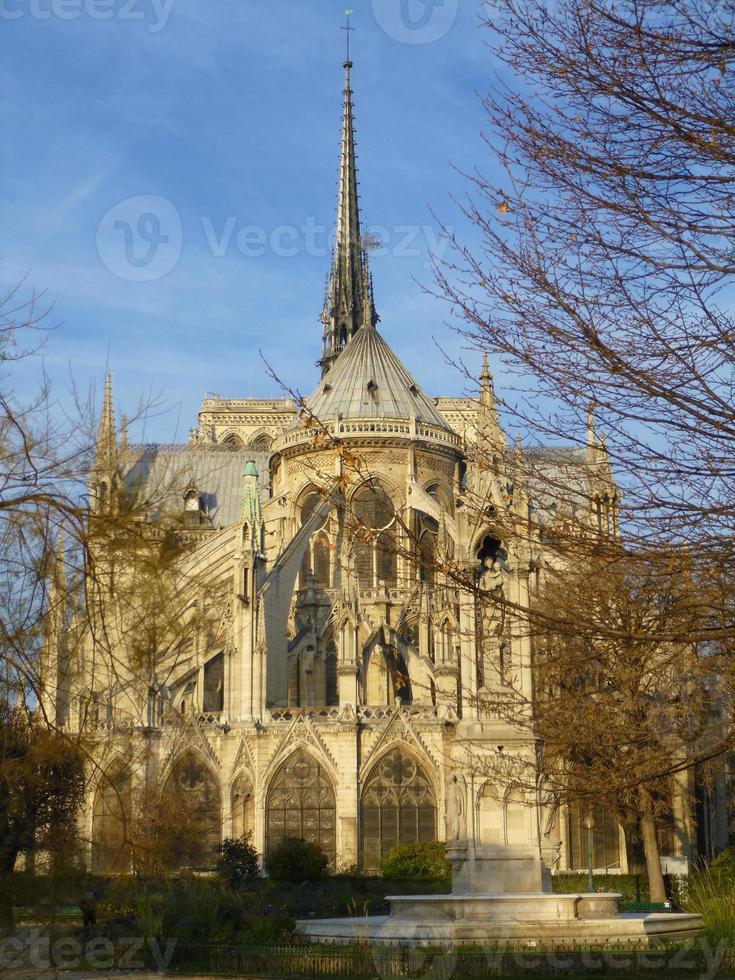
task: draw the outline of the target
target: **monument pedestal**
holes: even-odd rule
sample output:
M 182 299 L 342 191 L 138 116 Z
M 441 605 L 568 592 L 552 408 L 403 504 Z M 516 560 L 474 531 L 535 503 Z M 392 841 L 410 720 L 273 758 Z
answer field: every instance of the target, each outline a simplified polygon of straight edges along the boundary
M 550 893 L 552 889 L 550 874 L 543 863 L 536 846 L 477 845 L 467 841 L 453 841 L 447 843 L 447 857 L 452 867 L 452 895 L 464 896 L 471 894 Z
M 642 948 L 695 938 L 702 930 L 701 916 L 666 913 L 626 915 L 618 914 L 619 893 L 592 893 L 554 894 L 551 888 L 551 877 L 535 847 L 482 845 L 460 840 L 447 842 L 447 855 L 452 867 L 452 893 L 448 895 L 388 896 L 390 916 L 300 922 L 296 928 L 301 933 L 321 942 L 351 942 L 358 940 L 389 944 L 444 945 L 530 945 L 552 948 L 574 942 L 595 946 L 625 943 Z

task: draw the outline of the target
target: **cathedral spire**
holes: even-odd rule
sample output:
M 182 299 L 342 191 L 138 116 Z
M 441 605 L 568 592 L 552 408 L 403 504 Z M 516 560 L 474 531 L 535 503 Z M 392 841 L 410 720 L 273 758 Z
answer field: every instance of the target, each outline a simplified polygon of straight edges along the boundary
M 113 505 L 113 498 L 116 491 L 118 464 L 118 449 L 114 413 L 111 375 L 108 368 L 106 374 L 103 401 L 93 461 L 89 476 L 90 499 L 95 513 L 107 513 Z
M 339 173 L 336 237 L 325 303 L 321 318 L 323 329 L 323 355 L 319 362 L 324 377 L 347 343 L 362 326 L 375 326 L 377 321 L 372 294 L 372 285 L 361 232 L 358 191 L 352 96 L 350 71 L 354 64 L 349 58 L 344 62 L 345 76 Z
M 106 373 L 103 402 L 96 443 L 95 468 L 100 470 L 111 471 L 115 468 L 117 461 L 117 450 L 111 375 L 109 368 Z
M 489 367 L 487 354 L 484 354 L 480 376 L 480 399 L 478 411 L 478 444 L 482 450 L 494 453 L 505 446 L 505 439 L 500 428 L 498 417 L 492 376 Z

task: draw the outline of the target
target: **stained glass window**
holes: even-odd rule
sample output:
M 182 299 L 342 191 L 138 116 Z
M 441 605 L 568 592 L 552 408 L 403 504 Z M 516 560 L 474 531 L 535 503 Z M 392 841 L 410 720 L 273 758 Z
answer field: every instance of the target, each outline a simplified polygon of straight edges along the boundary
M 177 815 L 177 834 L 180 838 L 177 848 L 178 867 L 206 869 L 214 866 L 221 837 L 221 801 L 219 788 L 214 777 L 205 763 L 195 753 L 187 753 L 175 765 L 166 783 L 162 800 L 163 811 Z
M 319 845 L 328 857 L 331 866 L 335 867 L 336 853 L 336 810 L 335 795 L 331 782 L 318 762 L 304 750 L 299 749 L 290 756 L 277 772 L 268 791 L 266 806 L 266 853 L 286 838 L 301 838 Z
M 395 748 L 382 759 L 370 776 L 363 792 L 361 812 L 362 842 L 362 862 L 366 870 L 378 870 L 390 851 L 399 844 L 436 840 L 436 804 L 429 780 L 417 762 L 400 748 Z
M 94 801 L 92 833 L 92 871 L 97 874 L 121 874 L 130 872 L 131 853 L 128 833 L 131 810 L 131 781 L 129 772 L 121 766 L 117 766 L 105 773 L 100 781 Z
M 619 823 L 611 812 L 602 806 L 594 806 L 593 813 L 595 825 L 593 831 L 593 864 L 596 869 L 620 867 Z M 588 832 L 584 825 L 586 810 L 576 802 L 569 806 L 568 823 L 569 867 L 575 869 L 586 869 L 588 865 Z
M 360 589 L 375 589 L 382 580 L 389 589 L 397 585 L 397 536 L 393 525 L 396 515 L 392 502 L 383 488 L 377 483 L 371 483 L 359 489 L 352 502 L 355 563 Z
M 254 830 L 254 797 L 252 781 L 247 774 L 242 774 L 236 779 L 232 789 L 232 837 L 237 838 L 243 837 Z

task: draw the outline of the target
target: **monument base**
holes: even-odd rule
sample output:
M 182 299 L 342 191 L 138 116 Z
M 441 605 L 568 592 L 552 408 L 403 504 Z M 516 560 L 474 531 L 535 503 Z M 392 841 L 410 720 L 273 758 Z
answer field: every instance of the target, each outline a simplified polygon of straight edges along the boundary
M 617 914 L 618 894 L 520 895 L 477 895 L 464 898 L 450 895 L 390 897 L 391 914 L 387 916 L 299 921 L 296 931 L 315 942 L 328 943 L 364 942 L 391 945 L 439 946 L 443 947 L 464 946 L 555 949 L 577 946 L 599 947 L 624 945 L 642 949 L 690 940 L 702 933 L 701 916 L 671 913 Z
M 298 922 L 297 932 L 317 942 L 351 943 L 357 941 L 395 945 L 462 946 L 557 949 L 571 945 L 592 947 L 625 946 L 641 948 L 687 941 L 702 933 L 702 919 L 697 915 L 668 913 L 618 914 L 620 893 L 596 893 L 552 894 L 551 878 L 535 847 L 479 846 L 453 840 L 447 844 L 447 855 L 452 865 L 452 895 L 388 896 L 390 915 L 369 917 Z

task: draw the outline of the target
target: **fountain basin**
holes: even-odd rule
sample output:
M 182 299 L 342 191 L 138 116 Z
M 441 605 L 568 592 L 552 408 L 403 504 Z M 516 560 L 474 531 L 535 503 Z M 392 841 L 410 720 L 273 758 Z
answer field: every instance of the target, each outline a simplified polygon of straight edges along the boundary
M 316 942 L 364 942 L 396 945 L 485 946 L 534 947 L 549 949 L 576 946 L 627 946 L 643 948 L 692 940 L 702 932 L 702 921 L 699 915 L 668 913 L 619 914 L 617 910 L 620 897 L 617 893 L 534 894 L 498 894 L 389 896 L 391 915 L 300 921 L 296 931 Z

